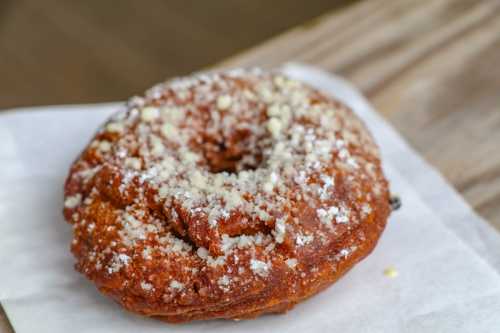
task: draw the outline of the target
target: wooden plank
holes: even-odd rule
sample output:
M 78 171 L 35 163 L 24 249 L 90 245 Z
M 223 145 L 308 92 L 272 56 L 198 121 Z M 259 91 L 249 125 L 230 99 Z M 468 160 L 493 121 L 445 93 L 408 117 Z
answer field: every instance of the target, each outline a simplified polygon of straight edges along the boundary
M 494 15 L 460 34 L 460 38 L 452 40 L 445 46 L 431 56 L 423 58 L 418 65 L 398 74 L 397 78 L 387 84 L 373 96 L 374 103 L 388 116 L 391 121 L 427 159 L 432 162 L 465 197 L 473 207 L 500 230 L 500 45 L 500 15 L 497 11 Z
M 500 81 L 500 1 L 445 0 L 441 1 L 405 1 L 389 2 L 382 0 L 374 0 L 361 3 L 344 11 L 324 17 L 314 26 L 299 27 L 226 61 L 216 66 L 225 67 L 262 65 L 266 67 L 275 66 L 287 61 L 301 61 L 317 65 L 347 77 L 369 97 L 376 107 L 430 163 L 436 166 L 478 212 L 500 231 Z

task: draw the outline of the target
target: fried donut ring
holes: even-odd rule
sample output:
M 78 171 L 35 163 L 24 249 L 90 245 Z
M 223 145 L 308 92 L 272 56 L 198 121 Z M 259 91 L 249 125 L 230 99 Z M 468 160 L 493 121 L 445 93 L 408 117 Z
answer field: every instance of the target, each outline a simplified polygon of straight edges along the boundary
M 372 251 L 384 228 L 390 211 L 388 184 L 383 174 L 377 146 L 361 121 L 343 104 L 298 81 L 289 78 L 277 71 L 268 72 L 257 69 L 239 69 L 175 79 L 155 86 L 142 97 L 134 97 L 102 127 L 72 166 L 65 185 L 64 217 L 75 228 L 71 249 L 77 261 L 75 268 L 95 283 L 101 292 L 111 297 L 130 311 L 172 322 L 220 318 L 251 318 L 266 313 L 282 312 L 330 285 Z

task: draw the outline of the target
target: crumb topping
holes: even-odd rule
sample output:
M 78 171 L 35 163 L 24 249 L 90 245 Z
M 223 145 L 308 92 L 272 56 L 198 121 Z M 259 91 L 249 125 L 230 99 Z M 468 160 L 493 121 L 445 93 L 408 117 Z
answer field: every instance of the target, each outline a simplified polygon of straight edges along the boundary
M 302 276 L 306 269 L 313 276 L 310 266 L 301 261 L 305 254 L 336 248 L 333 239 L 347 233 L 361 223 L 369 223 L 374 213 L 373 204 L 384 195 L 385 182 L 380 169 L 377 148 L 361 122 L 343 105 L 307 86 L 280 73 L 250 69 L 197 75 L 168 81 L 151 88 L 144 97 L 135 97 L 101 129 L 73 168 L 64 204 L 76 221 L 73 248 L 93 254 L 93 259 L 84 264 L 86 270 L 106 271 L 109 276 L 126 273 L 129 266 L 141 267 L 143 275 L 136 278 L 138 289 L 149 292 L 186 294 L 202 274 L 224 293 L 243 288 L 250 281 L 269 276 L 275 269 L 284 269 Z M 347 247 L 327 254 L 332 267 L 353 250 Z M 168 282 L 167 288 L 156 283 L 159 269 L 147 265 L 157 260 Z M 101 216 L 100 221 L 81 218 L 92 214 Z M 89 246 L 80 244 L 82 239 L 91 239 Z

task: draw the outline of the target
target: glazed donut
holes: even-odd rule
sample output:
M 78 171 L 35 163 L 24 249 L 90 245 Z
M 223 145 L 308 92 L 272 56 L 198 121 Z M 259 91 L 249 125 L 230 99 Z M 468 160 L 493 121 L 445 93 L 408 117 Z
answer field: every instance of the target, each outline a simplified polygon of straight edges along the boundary
M 250 318 L 266 313 L 284 312 L 296 304 L 330 285 L 373 250 L 384 228 L 390 211 L 388 184 L 383 174 L 378 149 L 367 129 L 348 107 L 310 87 L 277 71 L 265 71 L 258 69 L 237 69 L 174 79 L 153 87 L 142 97 L 134 97 L 101 128 L 71 167 L 65 186 L 64 216 L 73 226 L 74 234 L 71 249 L 76 259 L 76 269 L 96 284 L 99 290 L 133 312 L 171 322 L 219 318 L 235 319 Z

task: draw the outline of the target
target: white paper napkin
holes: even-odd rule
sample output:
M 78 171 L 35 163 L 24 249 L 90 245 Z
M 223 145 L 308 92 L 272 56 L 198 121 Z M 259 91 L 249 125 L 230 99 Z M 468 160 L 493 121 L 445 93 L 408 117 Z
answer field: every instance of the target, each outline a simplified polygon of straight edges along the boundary
M 403 201 L 402 209 L 394 213 L 375 251 L 333 286 L 284 315 L 266 316 L 253 320 L 235 322 L 223 320 L 172 325 L 131 314 L 98 293 L 93 285 L 73 270 L 73 258 L 68 251 L 71 229 L 62 219 L 62 187 L 69 165 L 88 141 L 97 127 L 117 108 L 117 104 L 47 107 L 3 113 L 0 117 L 0 300 L 16 332 L 72 332 L 369 332 L 500 332 L 500 238 L 496 231 L 478 217 L 452 188 L 404 142 L 402 138 L 380 117 L 354 88 L 341 79 L 314 68 L 297 64 L 289 64 L 284 67 L 288 74 L 311 84 L 349 104 L 368 125 L 382 149 L 385 169 L 393 192 L 399 194 Z M 400 275 L 389 279 L 382 271 L 389 266 L 394 266 Z

